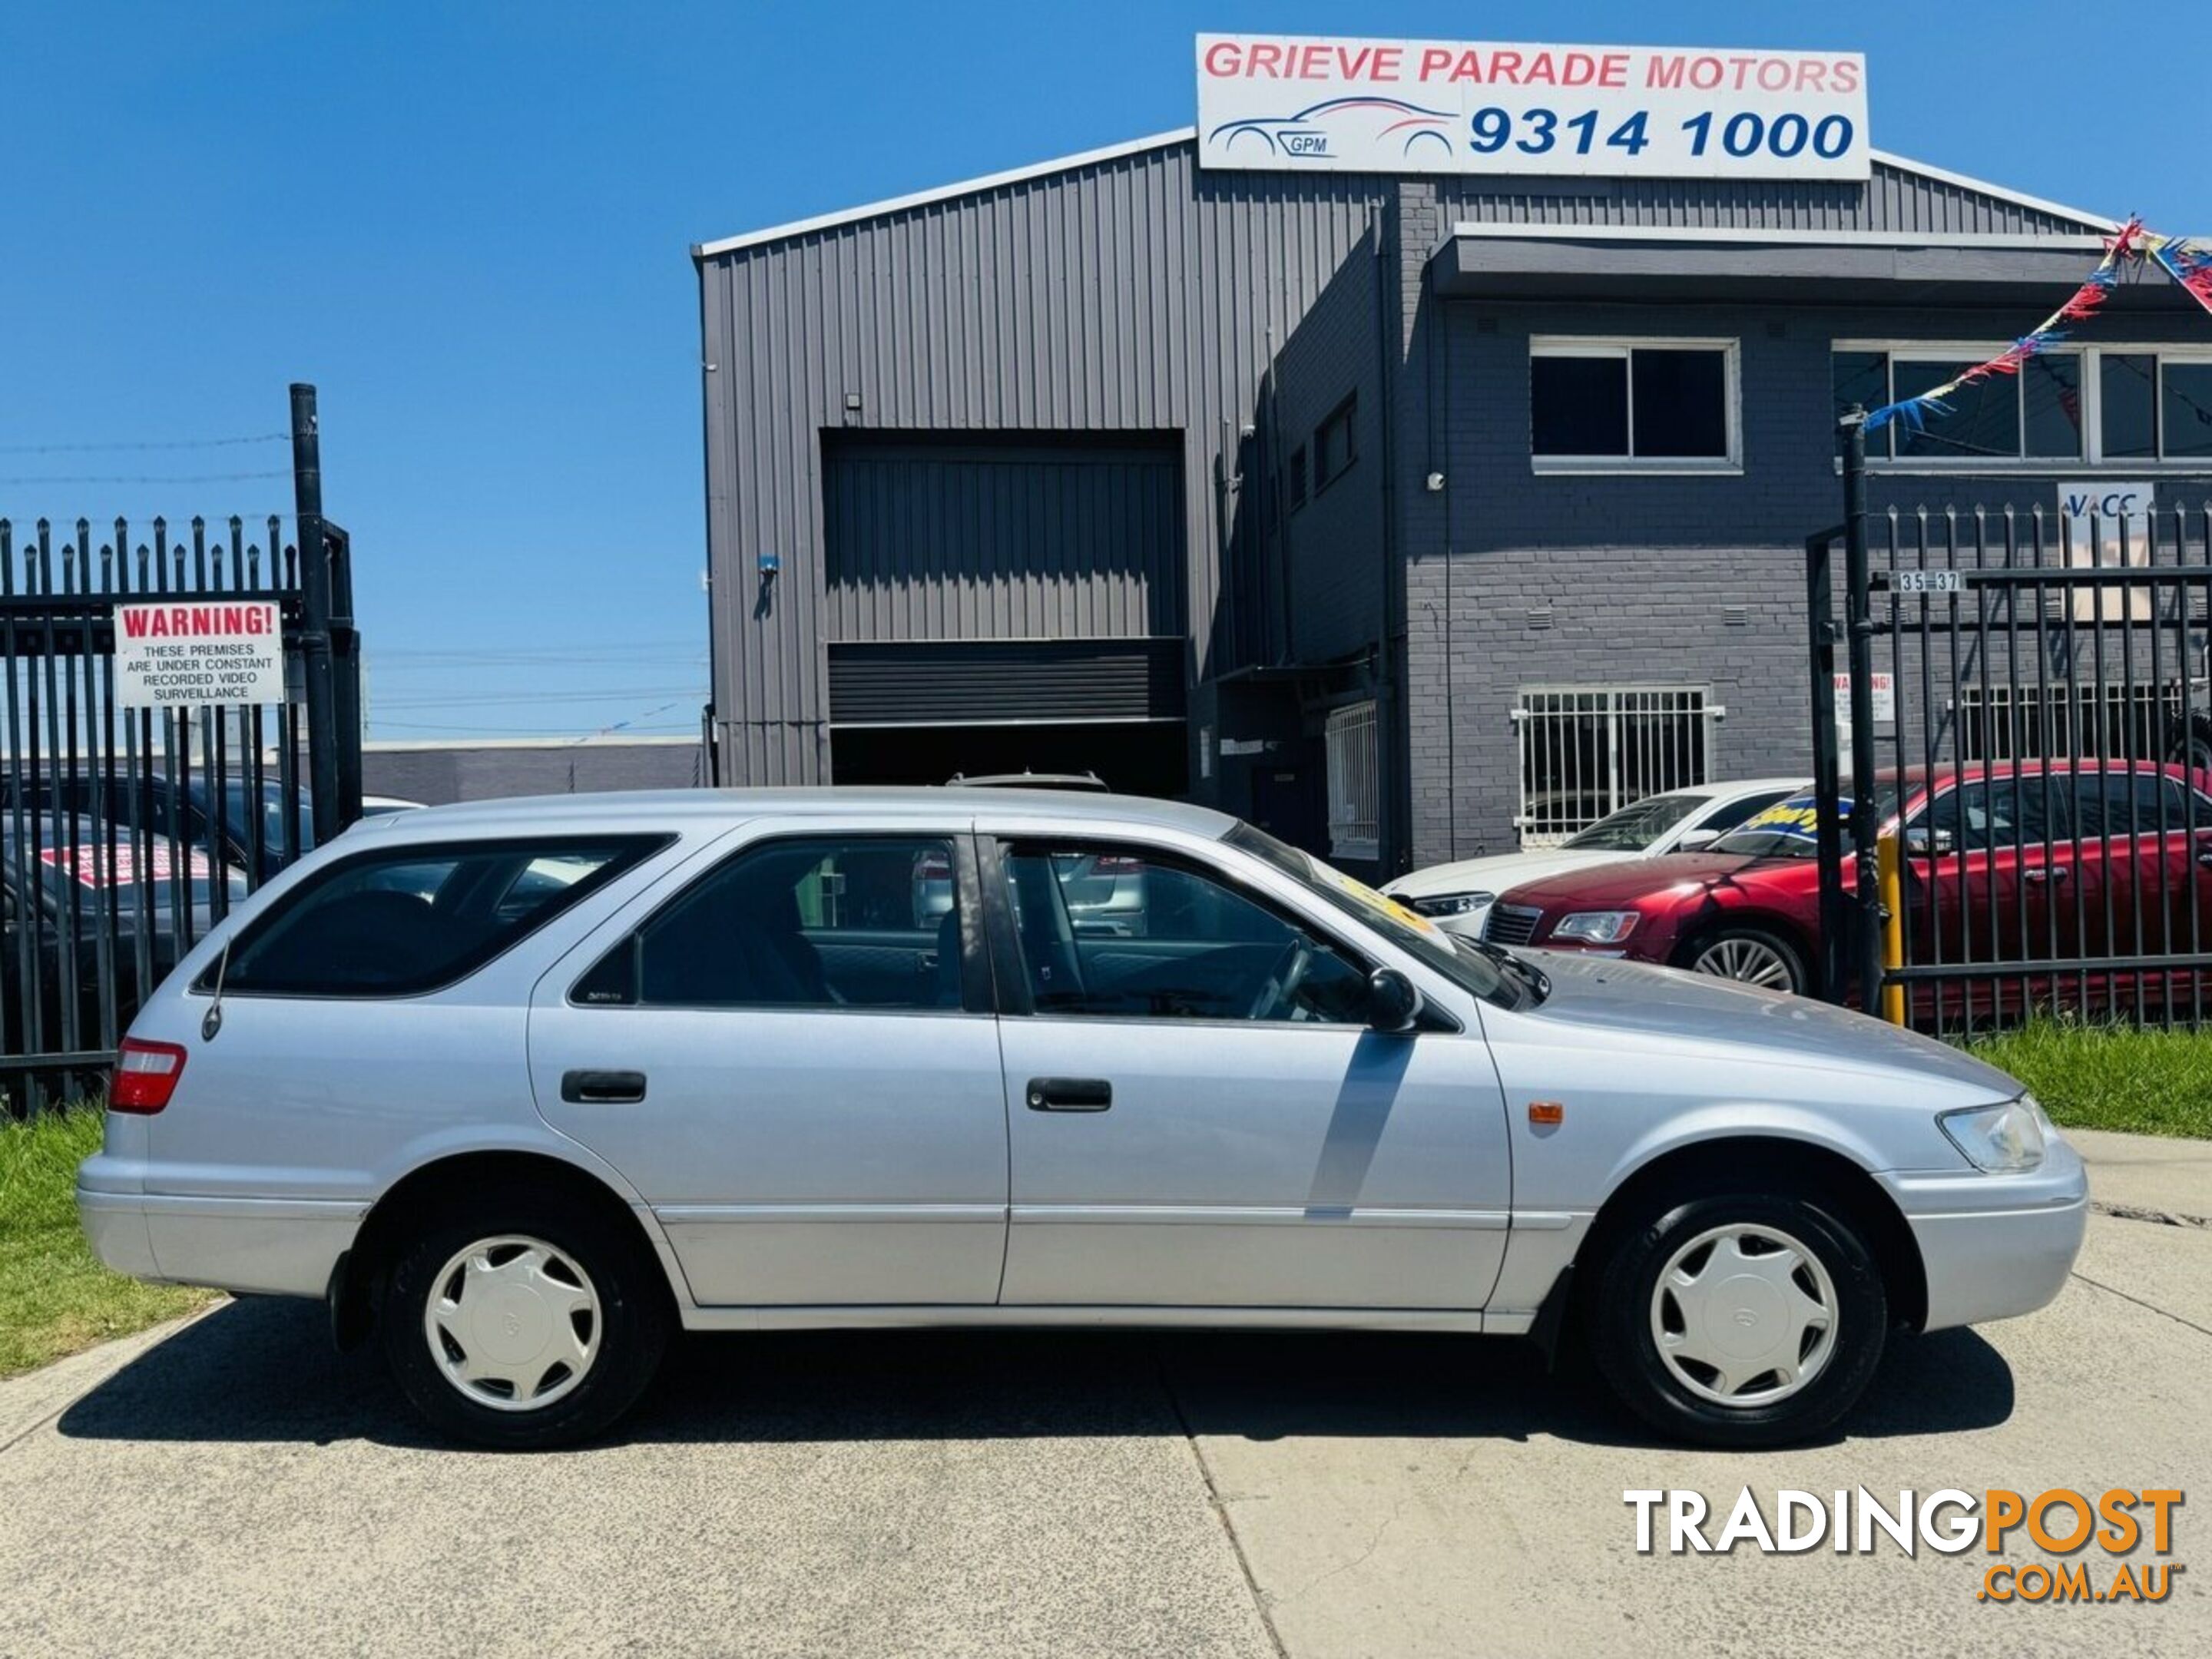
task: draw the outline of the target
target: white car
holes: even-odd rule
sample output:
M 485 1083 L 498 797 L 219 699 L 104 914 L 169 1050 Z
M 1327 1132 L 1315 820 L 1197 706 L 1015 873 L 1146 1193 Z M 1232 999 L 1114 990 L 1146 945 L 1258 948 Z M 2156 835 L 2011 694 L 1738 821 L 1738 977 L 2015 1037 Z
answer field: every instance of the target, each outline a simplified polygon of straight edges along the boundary
M 1813 787 L 1809 781 L 1797 778 L 1765 778 L 1692 786 L 1644 798 L 1607 817 L 1556 848 L 1521 851 L 1435 866 L 1400 877 L 1382 890 L 1453 933 L 1478 939 L 1497 893 L 1536 880 L 1593 866 L 1700 849 L 1771 805 Z

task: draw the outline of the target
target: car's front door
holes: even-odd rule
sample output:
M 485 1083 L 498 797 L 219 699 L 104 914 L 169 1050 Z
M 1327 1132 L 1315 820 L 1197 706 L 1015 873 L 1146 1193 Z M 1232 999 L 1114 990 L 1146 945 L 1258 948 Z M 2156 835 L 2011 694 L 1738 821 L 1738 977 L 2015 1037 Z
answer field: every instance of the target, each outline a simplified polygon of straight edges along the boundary
M 1007 1193 L 1006 1113 L 969 837 L 963 831 L 808 828 L 787 819 L 774 834 L 750 841 L 673 894 L 661 890 L 601 930 L 543 981 L 534 996 L 530 1036 L 532 1086 L 547 1120 L 620 1169 L 651 1204 L 701 1305 L 988 1304 L 998 1297 Z
M 1003 1304 L 1013 1305 L 1478 1310 L 1494 1285 L 1507 1236 L 1510 1173 L 1499 1083 L 1480 1035 L 1437 1030 L 1387 1035 L 1367 1027 L 1369 963 L 1338 929 L 1257 891 L 1225 868 L 1181 853 L 1078 837 L 985 843 L 983 865 L 1000 904 L 994 930 L 1010 1132 L 1012 1205 Z M 1106 857 L 1141 877 L 1145 910 L 1128 932 L 1091 931 L 1073 916 L 1066 889 Z

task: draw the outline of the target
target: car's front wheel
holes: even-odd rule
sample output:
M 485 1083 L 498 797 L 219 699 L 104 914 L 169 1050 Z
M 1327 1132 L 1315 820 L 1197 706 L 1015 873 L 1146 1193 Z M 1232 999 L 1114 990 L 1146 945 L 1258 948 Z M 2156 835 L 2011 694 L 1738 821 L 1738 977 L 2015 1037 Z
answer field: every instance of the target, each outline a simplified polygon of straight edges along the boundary
M 529 1449 L 574 1443 L 601 1432 L 629 1409 L 652 1380 L 668 1336 L 666 1297 L 650 1254 L 617 1220 L 554 1195 L 518 1188 L 434 1218 L 412 1238 L 392 1265 L 380 1318 L 381 1345 L 399 1385 L 425 1419 L 449 1435 L 498 1449 Z
M 1698 939 L 1681 957 L 1683 964 L 1699 973 L 1735 980 L 1764 988 L 1803 994 L 1809 979 L 1801 954 L 1789 941 L 1759 928 L 1730 927 Z
M 1594 1358 L 1613 1390 L 1645 1420 L 1670 1435 L 1709 1444 L 1756 1448 L 1803 1440 L 1827 1430 L 1856 1401 L 1874 1373 L 1886 1342 L 1889 1310 L 1881 1270 L 1848 1209 L 1821 1196 L 1741 1191 L 1675 1198 L 1652 1203 L 1603 1250 L 1588 1305 Z

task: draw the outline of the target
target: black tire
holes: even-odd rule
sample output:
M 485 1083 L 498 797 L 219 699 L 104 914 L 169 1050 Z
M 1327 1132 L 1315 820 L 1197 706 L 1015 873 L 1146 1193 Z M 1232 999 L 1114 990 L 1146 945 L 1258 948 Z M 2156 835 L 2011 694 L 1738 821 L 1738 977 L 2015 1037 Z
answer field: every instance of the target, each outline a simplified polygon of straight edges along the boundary
M 2212 723 L 2199 716 L 2185 727 L 2177 728 L 2169 741 L 2167 759 L 2198 771 L 2212 770 Z
M 1726 925 L 1698 936 L 1680 951 L 1676 965 L 1694 971 L 1709 971 L 1697 967 L 1698 961 L 1709 952 L 1734 943 L 1759 947 L 1774 954 L 1787 975 L 1787 986 L 1771 985 L 1765 988 L 1785 989 L 1795 994 L 1805 994 L 1810 977 L 1801 948 L 1775 932 L 1750 926 Z M 1753 982 L 1736 975 L 1716 975 L 1738 978 L 1739 982 Z
M 389 1367 L 412 1405 L 441 1435 L 498 1449 L 540 1449 L 574 1444 L 603 1433 L 634 1406 L 655 1376 L 672 1325 L 669 1296 L 662 1270 L 632 1224 L 556 1190 L 510 1181 L 436 1210 L 402 1243 L 389 1270 L 379 1318 L 379 1338 Z M 477 1402 L 449 1380 L 430 1346 L 424 1315 L 438 1274 L 458 1254 L 477 1242 L 508 1236 L 543 1241 L 582 1271 L 595 1295 L 596 1310 L 583 1322 L 596 1333 L 597 1352 L 568 1390 L 536 1409 L 505 1410 Z
M 1881 1358 L 1889 1325 L 1888 1301 L 1881 1270 L 1847 1207 L 1814 1193 L 1720 1190 L 1656 1200 L 1613 1237 L 1597 1266 L 1583 1314 L 1593 1359 L 1612 1389 L 1636 1414 L 1671 1438 L 1729 1449 L 1768 1447 L 1809 1440 L 1831 1428 L 1860 1398 Z M 1832 1347 L 1800 1390 L 1771 1403 L 1730 1406 L 1688 1388 L 1662 1356 L 1652 1324 L 1660 1277 L 1677 1252 L 1713 1229 L 1741 1225 L 1772 1228 L 1801 1243 L 1826 1272 L 1834 1296 Z M 1739 1383 L 1739 1392 L 1757 1393 L 1755 1375 Z

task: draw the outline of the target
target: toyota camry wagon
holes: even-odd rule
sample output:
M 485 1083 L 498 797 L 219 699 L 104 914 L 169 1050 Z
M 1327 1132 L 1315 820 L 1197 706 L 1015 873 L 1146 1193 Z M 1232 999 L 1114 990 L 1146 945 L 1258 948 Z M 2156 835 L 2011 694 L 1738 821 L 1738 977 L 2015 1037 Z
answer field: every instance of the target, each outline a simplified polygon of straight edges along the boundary
M 285 872 L 202 941 L 139 1013 L 112 1078 L 105 1146 L 79 1176 L 84 1224 L 107 1263 L 139 1276 L 325 1300 L 341 1343 L 376 1340 L 414 1405 L 449 1435 L 501 1447 L 556 1445 L 603 1431 L 645 1390 L 672 1332 L 887 1325 L 1298 1327 L 1557 1336 L 1571 1325 L 1630 1407 L 1681 1438 L 1759 1446 L 1820 1432 L 1858 1399 L 1893 1335 L 2031 1312 L 2064 1283 L 2085 1224 L 2083 1167 L 2016 1082 L 1949 1048 L 1820 1004 L 1666 968 L 1496 947 L 1455 937 L 1301 853 L 1212 811 L 1107 796 L 950 789 L 614 796 L 424 810 L 365 823 Z M 1140 878 L 1107 925 L 1076 896 L 1103 866 Z

